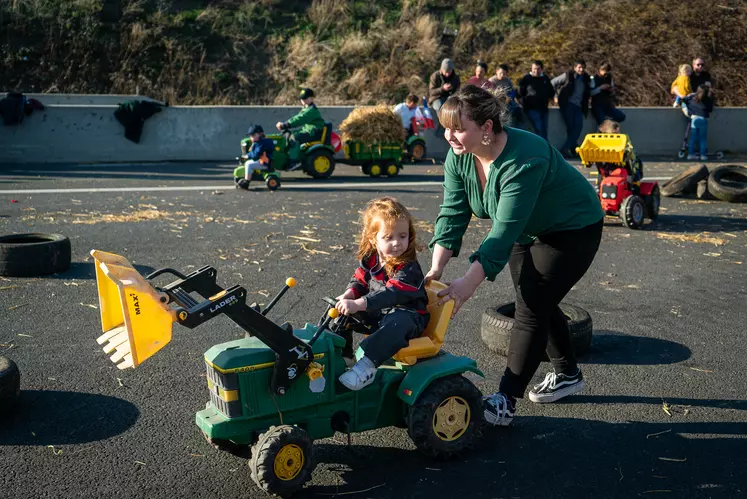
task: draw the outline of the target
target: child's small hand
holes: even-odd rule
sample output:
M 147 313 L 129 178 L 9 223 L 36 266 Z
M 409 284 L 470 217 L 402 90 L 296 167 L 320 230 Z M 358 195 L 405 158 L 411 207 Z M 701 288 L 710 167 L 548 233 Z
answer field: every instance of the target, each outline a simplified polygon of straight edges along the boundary
M 364 299 L 358 299 L 354 300 L 350 299 L 342 299 L 337 303 L 336 308 L 339 312 L 345 315 L 351 315 L 355 313 L 363 311 L 366 309 Z
M 344 293 L 334 298 L 338 301 L 345 299 L 353 299 L 356 297 L 352 288 L 348 288 Z

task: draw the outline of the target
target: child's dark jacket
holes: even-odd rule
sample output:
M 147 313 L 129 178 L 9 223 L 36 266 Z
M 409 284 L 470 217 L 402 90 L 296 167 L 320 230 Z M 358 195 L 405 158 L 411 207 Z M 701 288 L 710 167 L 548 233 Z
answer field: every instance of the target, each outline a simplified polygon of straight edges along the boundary
M 270 139 L 266 138 L 262 138 L 256 142 L 253 142 L 251 147 L 247 153 L 247 159 L 252 160 L 259 161 L 264 164 L 269 163 L 270 160 L 274 151 L 274 142 Z
M 417 312 L 422 315 L 426 315 L 428 300 L 424 284 L 424 275 L 418 261 L 404 263 L 398 266 L 391 277 L 387 275 L 385 268 L 379 263 L 378 255 L 375 253 L 369 257 L 361 261 L 353 276 L 348 287 L 354 291 L 356 299 L 365 295 L 367 304 L 367 311 L 381 310 L 385 314 L 396 308 L 406 308 Z

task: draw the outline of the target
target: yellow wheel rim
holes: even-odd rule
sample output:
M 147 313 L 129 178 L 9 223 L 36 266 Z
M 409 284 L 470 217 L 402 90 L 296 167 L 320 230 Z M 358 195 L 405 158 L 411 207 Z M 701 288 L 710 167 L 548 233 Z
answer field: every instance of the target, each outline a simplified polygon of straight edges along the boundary
M 380 175 L 381 173 L 381 166 L 377 164 L 373 164 L 375 165 L 371 165 L 370 170 L 370 174 L 374 176 Z
M 387 174 L 390 175 L 395 175 L 398 173 L 398 169 L 397 165 L 393 164 L 387 166 Z
M 330 159 L 325 156 L 317 156 L 314 160 L 313 165 L 314 171 L 318 173 L 325 173 L 331 168 L 331 163 Z
M 413 147 L 412 154 L 412 158 L 416 160 L 421 160 L 424 155 L 424 148 L 421 144 L 417 144 Z
M 460 438 L 464 434 L 468 427 L 471 419 L 471 413 L 469 405 L 464 398 L 457 396 L 453 396 L 445 399 L 436 409 L 433 416 L 433 429 L 436 436 L 443 441 L 454 441 Z
M 304 452 L 300 447 L 294 444 L 288 444 L 281 448 L 275 458 L 274 467 L 275 474 L 280 480 L 289 481 L 297 477 L 303 468 L 304 462 Z

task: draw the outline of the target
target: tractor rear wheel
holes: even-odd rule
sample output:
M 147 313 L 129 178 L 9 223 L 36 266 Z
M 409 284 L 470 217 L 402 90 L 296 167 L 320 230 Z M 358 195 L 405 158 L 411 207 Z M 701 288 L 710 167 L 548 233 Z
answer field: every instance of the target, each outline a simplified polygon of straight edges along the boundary
M 422 160 L 426 156 L 426 152 L 425 141 L 418 140 L 413 142 L 407 146 L 407 154 L 412 162 L 417 162 Z
M 408 412 L 407 421 L 408 434 L 420 452 L 432 457 L 447 458 L 458 455 L 466 449 L 471 448 L 479 441 L 483 425 L 481 392 L 468 380 L 460 375 L 452 375 L 434 380 L 418 398 Z
M 632 195 L 623 200 L 621 205 L 619 214 L 625 226 L 632 229 L 639 229 L 643 228 L 646 208 L 643 200 L 640 196 Z
M 313 178 L 322 179 L 327 178 L 332 175 L 335 168 L 335 160 L 333 155 L 328 149 L 319 149 L 309 153 L 304 160 L 304 171 Z
M 658 217 L 660 206 L 660 190 L 658 186 L 654 186 L 652 190 L 650 195 L 646 196 L 645 201 L 645 217 L 653 221 L 657 219 Z
M 304 430 L 295 426 L 284 425 L 271 427 L 268 431 L 261 435 L 258 441 L 252 448 L 252 456 L 249 462 L 252 477 L 259 487 L 271 494 L 286 496 L 300 490 L 311 477 L 315 464 L 313 460 L 312 441 Z

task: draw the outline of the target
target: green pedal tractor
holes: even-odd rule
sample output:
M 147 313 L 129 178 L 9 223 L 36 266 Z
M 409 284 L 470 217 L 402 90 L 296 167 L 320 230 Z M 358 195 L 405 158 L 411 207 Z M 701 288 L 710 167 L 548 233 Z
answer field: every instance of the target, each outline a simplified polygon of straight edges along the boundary
M 308 175 L 314 178 L 323 179 L 331 176 L 335 168 L 335 152 L 340 147 L 339 140 L 333 132 L 331 123 L 326 122 L 320 140 L 302 144 L 300 162 L 292 166 L 289 154 L 289 141 L 290 133 L 286 132 L 275 134 L 267 134 L 266 137 L 274 142 L 275 149 L 272 157 L 270 170 L 252 172 L 251 181 L 264 181 L 269 190 L 277 190 L 280 186 L 280 172 L 287 171 L 301 170 Z M 245 165 L 243 157 L 251 146 L 251 139 L 247 137 L 241 140 L 242 156 L 236 158 L 239 164 L 234 170 L 234 181 L 238 185 L 239 180 L 245 178 Z
M 338 316 L 333 299 L 325 298 L 326 313 L 317 324 L 308 323 L 298 330 L 287 323 L 277 325 L 266 315 L 295 282 L 292 278 L 264 309 L 246 303 L 247 291 L 239 285 L 224 289 L 216 283 L 217 270 L 207 265 L 185 276 L 174 269 L 160 269 L 143 278 L 123 256 L 92 250 L 95 263 L 103 334 L 97 341 L 120 369 L 135 368 L 170 342 L 174 322 L 192 329 L 222 314 L 244 329 L 246 337 L 213 346 L 204 354 L 209 398 L 205 408 L 196 413 L 196 424 L 210 443 L 217 447 L 251 445 L 250 474 L 258 486 L 270 493 L 285 497 L 302 488 L 315 467 L 313 441 L 342 432 L 347 434 L 391 426 L 404 427 L 418 449 L 431 457 L 450 457 L 478 443 L 483 425 L 481 393 L 463 374 L 469 372 L 482 376 L 474 360 L 440 351 L 453 308 L 453 301 L 438 307 L 436 293 L 445 286 L 433 281 L 428 288 L 431 318 L 427 329 L 378 370 L 375 382 L 358 392 L 348 390 L 336 380 L 346 367 L 341 352 L 351 331 L 366 332 L 365 325 L 355 316 Z M 178 279 L 159 288 L 148 282 L 162 274 L 172 274 Z

